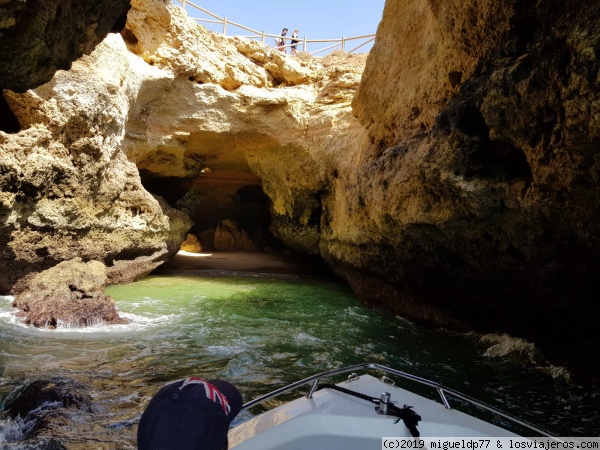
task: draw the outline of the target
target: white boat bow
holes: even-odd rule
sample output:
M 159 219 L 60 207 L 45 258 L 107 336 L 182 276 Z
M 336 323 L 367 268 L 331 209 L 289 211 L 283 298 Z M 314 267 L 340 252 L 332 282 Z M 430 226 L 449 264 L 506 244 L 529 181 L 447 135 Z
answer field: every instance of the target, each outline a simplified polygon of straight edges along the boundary
M 458 399 L 494 415 L 507 425 L 511 423 L 526 430 L 531 435 L 550 436 L 546 431 L 473 398 L 429 380 L 377 364 L 368 363 L 318 374 L 279 389 L 245 404 L 242 409 L 247 409 L 303 386 L 311 384 L 309 392 L 305 395 L 254 417 L 232 428 L 229 433 L 229 448 L 239 450 L 284 450 L 340 449 L 349 450 L 382 449 L 382 437 L 398 437 L 402 438 L 462 436 L 467 437 L 500 437 L 521 436 L 515 432 L 452 408 L 448 398 Z M 375 370 L 436 389 L 440 402 L 429 399 L 398 386 L 386 375 L 380 379 L 368 374 L 356 375 L 361 370 Z M 340 391 L 328 384 L 321 389 L 323 379 L 344 373 L 351 373 L 347 380 L 336 384 Z M 409 430 L 411 412 L 419 416 L 416 433 Z M 402 420 L 401 415 L 409 415 L 409 421 Z M 412 407 L 403 413 L 402 408 L 406 405 Z

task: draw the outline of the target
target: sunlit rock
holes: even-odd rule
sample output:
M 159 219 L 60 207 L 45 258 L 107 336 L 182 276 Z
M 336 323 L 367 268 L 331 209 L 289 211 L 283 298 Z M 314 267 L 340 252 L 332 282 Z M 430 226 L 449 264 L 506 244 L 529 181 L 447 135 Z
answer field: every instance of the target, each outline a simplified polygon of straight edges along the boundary
M 93 53 L 78 60 L 68 72 L 58 72 L 51 82 L 23 94 L 5 91 L 5 95 L 22 128 L 17 134 L 0 133 L 0 216 L 3 220 L 0 229 L 0 261 L 5 269 L 0 274 L 0 290 L 7 292 L 22 276 L 46 269 L 61 261 L 77 256 L 90 260 L 103 261 L 109 268 L 109 278 L 117 283 L 131 281 L 148 273 L 176 252 L 192 222 L 182 213 L 177 221 L 170 220 L 160 203 L 143 188 L 137 168 L 126 157 L 122 150 L 127 114 L 137 99 L 140 87 L 168 78 L 168 74 L 128 55 L 120 35 L 111 35 Z M 144 66 L 144 77 L 138 76 L 139 66 Z
M 185 241 L 180 245 L 180 250 L 192 253 L 199 253 L 202 251 L 202 247 L 196 236 L 192 234 L 187 234 Z
M 198 26 L 179 8 L 160 2 L 134 1 L 124 35 L 129 49 L 156 68 L 173 74 L 173 80 L 141 87 L 138 99 L 128 118 L 125 151 L 141 172 L 147 188 L 162 195 L 187 195 L 186 191 L 202 192 L 201 197 L 213 196 L 217 205 L 236 195 L 236 190 L 259 184 L 270 199 L 272 222 L 271 231 L 286 245 L 315 255 L 319 252 L 321 198 L 331 180 L 339 175 L 339 166 L 348 166 L 348 159 L 366 145 L 366 133 L 353 116 L 350 103 L 359 84 L 366 55 L 335 54 L 320 60 L 311 57 L 293 58 L 262 44 L 235 37 L 223 37 Z M 199 235 L 204 231 L 216 228 L 218 221 L 200 228 L 205 221 L 206 209 L 188 206 L 184 209 L 191 213 L 198 227 L 193 231 Z M 187 185 L 194 178 L 192 190 Z M 161 183 L 160 179 L 169 179 L 169 183 Z

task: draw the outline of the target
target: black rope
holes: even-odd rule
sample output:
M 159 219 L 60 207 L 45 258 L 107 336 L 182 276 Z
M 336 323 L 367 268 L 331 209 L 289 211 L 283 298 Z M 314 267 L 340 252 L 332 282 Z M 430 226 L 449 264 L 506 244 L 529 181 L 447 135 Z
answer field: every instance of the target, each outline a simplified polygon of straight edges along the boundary
M 413 437 L 419 437 L 420 434 L 417 428 L 418 422 L 422 420 L 421 416 L 414 411 L 412 406 L 408 406 L 405 404 L 402 408 L 390 403 L 388 406 L 388 414 L 386 414 L 399 418 L 394 423 L 398 423 L 401 419 L 410 432 Z M 335 390 L 355 397 L 360 398 L 380 406 L 381 400 L 376 398 L 357 392 L 332 384 L 323 384 L 318 387 L 317 391 L 325 388 Z

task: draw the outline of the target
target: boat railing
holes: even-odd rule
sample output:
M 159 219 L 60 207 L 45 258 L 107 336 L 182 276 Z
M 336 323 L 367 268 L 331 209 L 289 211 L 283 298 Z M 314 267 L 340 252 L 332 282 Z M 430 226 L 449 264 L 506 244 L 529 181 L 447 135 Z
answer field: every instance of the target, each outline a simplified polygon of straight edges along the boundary
M 482 409 L 497 415 L 522 426 L 543 436 L 551 437 L 552 434 L 528 422 L 453 389 L 445 387 L 439 383 L 405 372 L 391 368 L 375 363 L 364 363 L 319 373 L 275 390 L 259 397 L 244 404 L 242 408 L 246 410 L 266 401 L 274 398 L 308 384 L 311 384 L 310 390 L 306 395 L 307 398 L 311 398 L 318 387 L 319 381 L 323 378 L 328 378 L 343 374 L 361 370 L 380 370 L 415 382 L 432 388 L 436 390 L 443 405 L 448 409 L 453 409 L 447 396 L 455 397 Z

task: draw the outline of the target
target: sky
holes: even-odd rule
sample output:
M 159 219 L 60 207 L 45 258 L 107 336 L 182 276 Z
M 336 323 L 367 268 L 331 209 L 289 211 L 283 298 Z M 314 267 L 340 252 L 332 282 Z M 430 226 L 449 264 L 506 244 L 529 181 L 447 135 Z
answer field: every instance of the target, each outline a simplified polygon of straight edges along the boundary
M 315 39 L 336 39 L 375 34 L 382 15 L 385 0 L 312 0 L 294 1 L 254 0 L 250 1 L 212 0 L 192 0 L 193 3 L 219 16 L 253 29 L 271 34 L 280 34 L 284 27 L 289 29 L 287 36 L 291 36 L 293 29 L 298 28 L 300 38 Z M 250 32 L 228 25 L 227 35 L 249 36 Z M 192 17 L 206 19 L 213 18 L 188 5 L 187 10 Z M 307 51 L 311 53 L 329 46 L 334 43 L 309 43 Z M 213 31 L 223 32 L 223 25 L 198 22 Z M 363 43 L 365 39 L 347 42 L 345 50 L 349 51 Z M 370 49 L 372 43 L 360 48 L 357 52 L 364 52 Z M 269 45 L 274 45 L 274 38 L 267 38 L 265 42 Z M 181 6 L 181 1 L 173 0 L 174 5 Z M 327 54 L 330 50 L 315 55 L 322 56 Z

